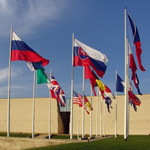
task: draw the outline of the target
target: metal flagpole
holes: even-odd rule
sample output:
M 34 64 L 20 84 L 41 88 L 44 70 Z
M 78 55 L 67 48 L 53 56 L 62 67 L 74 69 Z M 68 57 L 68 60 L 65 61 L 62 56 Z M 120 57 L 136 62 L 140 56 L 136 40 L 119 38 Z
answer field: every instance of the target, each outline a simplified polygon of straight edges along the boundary
M 49 139 L 51 139 L 51 95 L 49 91 Z M 50 84 L 51 82 L 51 68 L 50 70 Z
M 101 126 L 101 130 L 100 135 L 102 138 L 102 123 L 103 119 L 102 116 L 102 101 L 103 99 L 101 94 L 101 110 L 100 121 L 101 125 L 99 126 Z
M 84 128 L 85 114 L 84 108 L 85 102 L 84 102 L 85 88 L 85 75 L 84 66 L 83 69 L 83 100 L 82 98 L 83 102 L 82 113 L 82 138 L 84 138 Z
M 103 116 L 103 136 L 105 136 L 105 112 L 106 114 L 105 109 L 105 100 L 103 100 L 104 113 L 103 111 L 104 115 Z
M 9 68 L 8 83 L 8 106 L 7 110 L 8 108 L 7 121 L 7 137 L 10 137 L 10 93 L 11 79 L 11 56 L 12 42 L 12 35 L 13 29 L 11 25 L 10 38 L 10 47 L 9 62 Z
M 127 126 L 128 114 L 127 116 L 128 112 L 128 57 L 127 46 L 126 31 L 126 7 L 125 9 L 125 105 L 124 120 L 124 140 L 127 140 L 128 135 L 127 132 L 128 127 Z
M 34 76 L 33 89 L 33 110 L 32 123 L 32 138 L 34 138 L 35 122 L 35 95 L 36 81 L 36 70 L 34 70 Z
M 97 107 L 96 120 L 96 137 L 98 137 L 98 108 L 99 106 L 98 104 L 99 100 L 98 102 L 99 96 L 99 90 L 97 86 Z
M 71 85 L 71 100 L 70 113 L 70 139 L 73 139 L 73 86 L 74 72 L 73 61 L 74 63 L 74 32 L 72 35 L 72 72 Z
M 92 138 L 92 111 L 91 109 L 90 115 L 90 138 Z M 92 109 L 92 85 L 91 87 L 91 107 Z
M 117 136 L 117 94 L 118 94 L 116 90 L 116 94 L 114 95 L 116 95 L 115 104 L 115 139 Z M 117 81 L 117 69 L 116 71 L 116 83 Z
M 79 139 L 79 120 L 80 112 L 79 114 L 80 109 L 79 111 L 79 105 L 78 108 L 78 117 L 77 130 L 77 139 Z
M 129 99 L 127 102 L 127 138 L 129 134 Z M 128 38 L 126 38 L 127 44 L 127 65 L 129 69 L 129 45 Z M 128 76 L 128 83 L 127 81 L 128 85 L 128 91 L 129 89 L 130 80 Z

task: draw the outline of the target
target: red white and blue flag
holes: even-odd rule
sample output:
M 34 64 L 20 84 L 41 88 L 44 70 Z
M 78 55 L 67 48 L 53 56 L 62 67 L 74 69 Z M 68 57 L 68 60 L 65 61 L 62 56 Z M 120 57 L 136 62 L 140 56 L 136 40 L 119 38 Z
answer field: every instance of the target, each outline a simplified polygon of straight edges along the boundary
M 52 74 L 51 75 L 51 79 L 52 89 L 50 90 L 52 98 L 56 99 L 61 107 L 65 107 L 66 103 L 66 100 L 64 91 L 63 91 L 58 83 Z
M 130 62 L 129 67 L 131 68 L 132 74 L 132 78 L 134 82 L 135 87 L 136 87 L 139 94 L 142 95 L 139 88 L 139 82 L 138 77 L 136 73 L 137 68 L 136 65 L 133 55 L 129 44 L 129 60 Z
M 84 108 L 87 113 L 88 114 L 89 114 L 89 110 L 88 112 L 85 99 L 86 98 L 84 95 L 84 103 L 83 102 L 83 97 L 79 92 L 73 91 L 73 104 L 76 104 L 80 106 L 78 107 L 83 107 L 84 104 L 84 106 Z
M 139 66 L 139 67 L 142 71 L 146 71 L 145 70 L 141 63 L 141 54 L 142 52 L 140 39 L 137 27 L 135 23 L 131 18 L 129 14 L 128 15 L 128 16 L 131 26 L 133 34 L 134 42 L 133 42 L 135 46 L 136 50 L 136 54 Z
M 92 67 L 95 72 L 96 72 L 98 76 L 103 77 L 103 76 L 105 73 L 107 67 L 106 65 L 108 61 L 107 57 L 105 55 L 98 51 L 82 43 L 76 39 L 75 38 L 74 54 L 74 61 L 73 65 L 74 67 L 77 66 L 85 66 L 87 65 Z
M 32 67 L 36 70 L 41 68 L 45 66 L 49 63 L 49 60 L 46 59 L 42 57 L 31 48 L 24 42 L 13 32 L 12 35 L 12 42 L 11 57 L 11 61 L 16 61 L 20 60 L 25 61 L 31 65 L 32 62 Z
M 116 92 L 124 92 L 124 85 L 125 83 L 124 82 L 118 74 L 117 74 L 116 87 Z
M 133 107 L 135 111 L 137 111 L 137 107 L 135 106 L 140 106 L 141 102 L 136 95 L 133 94 L 132 91 L 128 91 L 129 97 L 129 101 L 131 104 L 132 105 L 133 103 Z
M 111 90 L 105 85 L 105 92 L 104 93 L 105 97 L 111 97 L 115 99 L 115 97 Z

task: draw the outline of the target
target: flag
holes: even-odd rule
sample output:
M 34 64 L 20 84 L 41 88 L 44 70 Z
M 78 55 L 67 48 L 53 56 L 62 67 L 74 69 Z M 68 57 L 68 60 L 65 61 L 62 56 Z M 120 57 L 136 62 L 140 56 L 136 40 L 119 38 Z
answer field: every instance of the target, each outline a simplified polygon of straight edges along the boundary
M 88 107 L 89 111 L 93 110 L 93 108 L 92 108 L 90 103 L 85 95 L 84 94 L 85 105 Z
M 137 107 L 135 106 L 140 106 L 141 102 L 138 98 L 138 97 L 134 95 L 131 91 L 128 91 L 129 99 L 129 103 L 130 101 L 131 105 L 133 105 L 134 110 L 137 111 Z
M 116 87 L 116 92 L 124 92 L 124 82 L 123 81 L 117 73 Z
M 105 55 L 98 51 L 82 43 L 76 39 L 75 38 L 74 54 L 74 61 L 73 65 L 74 67 L 77 66 L 83 66 L 87 65 L 92 67 L 97 74 L 98 76 L 103 77 L 103 76 L 105 73 L 107 67 L 106 65 L 108 61 L 107 57 Z
M 89 66 L 84 66 L 85 70 L 85 79 L 90 79 L 91 84 L 93 91 L 93 92 L 95 95 L 96 97 L 96 93 L 94 87 L 98 86 L 99 89 L 101 93 L 103 98 L 106 96 L 109 96 L 115 98 L 115 97 L 111 91 L 107 86 L 103 84 L 101 80 L 99 80 L 99 79 L 95 73 L 94 72 L 93 70 L 92 72 Z
M 141 102 L 136 95 L 135 95 L 130 91 L 128 91 L 129 96 L 129 100 L 133 100 L 133 102 L 135 105 L 140 106 Z
M 84 70 L 85 75 L 85 79 L 89 79 L 91 84 L 94 95 L 96 96 L 95 88 L 96 82 L 95 76 L 94 75 L 89 66 L 84 66 L 84 68 L 85 72 Z
M 74 94 L 73 99 L 73 104 L 78 104 L 81 108 L 83 101 L 83 97 L 80 93 L 73 91 L 73 96 Z
M 137 89 L 139 95 L 142 95 L 141 91 L 140 93 L 139 84 L 139 80 L 137 75 L 136 73 L 135 78 L 134 80 L 132 75 L 132 78 Z
M 135 87 L 136 87 L 139 94 L 142 95 L 139 88 L 139 82 L 138 77 L 136 73 L 137 68 L 136 65 L 133 55 L 129 44 L 129 58 L 130 62 L 129 67 L 131 68 L 132 74 L 132 78 L 134 82 Z
M 25 61 L 31 65 L 31 62 L 35 70 L 40 68 L 43 67 L 49 63 L 49 60 L 46 59 L 42 57 L 31 48 L 24 42 L 13 32 L 12 35 L 12 42 L 11 57 L 11 61 L 16 61 L 20 60 Z
M 57 99 L 58 102 L 61 107 L 65 107 L 66 103 L 66 100 L 64 91 L 63 91 L 58 83 L 52 74 L 51 73 L 51 77 L 52 89 L 50 90 L 52 97 L 52 98 Z
M 89 113 L 87 109 L 87 106 L 85 104 L 85 98 L 84 100 L 84 104 L 83 102 L 83 97 L 80 93 L 73 91 L 73 96 L 74 94 L 73 99 L 73 104 L 77 104 L 80 106 L 78 107 L 83 107 L 83 103 L 84 105 L 84 108 L 88 115 Z
M 105 89 L 106 89 L 104 84 L 103 83 L 97 76 L 94 72 L 93 70 L 92 72 L 95 77 L 96 82 L 95 87 L 96 85 L 99 89 L 104 100 L 105 96 L 104 98 L 104 93 Z
M 105 85 L 105 93 L 104 91 L 105 97 L 111 97 L 115 99 L 115 96 L 114 95 L 109 88 Z
M 106 102 L 108 112 L 110 113 L 110 108 L 112 108 L 111 104 L 112 102 L 111 98 L 109 97 L 105 97 L 105 104 Z
M 44 68 L 40 68 L 42 69 L 38 69 L 37 72 L 37 84 L 48 83 L 50 83 L 50 81 L 46 73 Z
M 128 15 L 128 16 L 131 26 L 133 34 L 134 42 L 133 42 L 135 46 L 136 50 L 136 54 L 139 66 L 139 67 L 142 71 L 146 71 L 145 70 L 141 63 L 141 54 L 142 52 L 140 39 L 137 27 L 135 23 L 131 18 L 129 14 Z

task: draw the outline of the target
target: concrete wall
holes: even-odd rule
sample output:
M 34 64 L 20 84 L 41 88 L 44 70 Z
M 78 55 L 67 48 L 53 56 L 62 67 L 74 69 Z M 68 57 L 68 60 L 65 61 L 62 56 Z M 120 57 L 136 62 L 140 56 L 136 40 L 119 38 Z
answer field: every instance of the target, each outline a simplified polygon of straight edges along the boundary
M 33 102 L 32 98 L 22 98 L 20 99 L 11 99 L 11 118 L 10 131 L 13 132 L 20 132 L 31 133 L 32 131 L 32 102 Z M 148 95 L 138 96 L 141 101 L 141 106 L 137 107 L 137 111 L 136 113 L 130 105 L 130 134 L 150 134 L 150 95 L 148 94 Z M 36 98 L 35 101 L 35 132 L 38 133 L 48 133 L 49 131 L 49 98 Z M 106 108 L 105 113 L 105 134 L 114 134 L 115 132 L 115 102 L 113 99 L 112 105 L 113 109 L 110 109 L 110 113 L 107 112 L 107 108 Z M 117 97 L 118 105 L 118 122 L 117 126 L 118 130 L 117 134 L 123 134 L 124 122 L 124 96 L 119 96 Z M 6 132 L 7 130 L 7 99 L 0 99 L 0 132 Z M 97 97 L 93 97 L 93 101 L 92 122 L 92 133 L 96 135 L 96 115 L 97 107 L 99 108 L 98 111 L 98 133 L 100 134 L 101 129 L 100 122 L 100 109 L 101 105 L 100 100 L 100 98 L 97 105 Z M 76 105 L 73 105 L 73 133 L 77 135 L 77 128 L 78 116 L 80 121 L 79 126 L 79 132 L 81 135 L 82 131 L 82 108 L 80 108 Z M 52 119 L 52 133 L 58 133 L 58 118 L 57 105 L 56 100 L 52 99 L 51 101 L 52 109 L 51 113 Z M 85 111 L 85 134 L 90 134 L 90 115 L 88 115 Z M 104 101 L 103 102 L 102 108 L 103 114 L 103 122 L 104 120 L 104 106 L 106 107 L 106 105 L 104 105 Z M 89 100 L 90 102 L 90 97 L 87 97 Z
M 10 104 L 10 132 L 17 132 L 32 133 L 32 115 L 33 99 L 31 98 L 21 98 L 19 99 L 11 99 Z M 49 98 L 35 98 L 35 133 L 48 133 L 49 131 Z M 0 132 L 6 132 L 7 130 L 7 99 L 0 99 Z M 52 99 L 51 100 L 52 109 L 51 112 L 51 120 L 52 124 L 51 128 L 53 133 L 58 133 L 58 120 L 57 105 L 56 100 Z
M 137 96 L 141 101 L 141 106 L 139 107 L 137 107 L 137 112 L 136 112 L 132 109 L 134 108 L 130 106 L 130 124 L 129 134 L 146 134 L 146 135 L 150 134 L 150 95 L 145 95 L 141 96 L 137 95 Z M 105 121 L 105 125 L 104 132 L 106 135 L 115 134 L 115 100 L 112 99 L 112 105 L 113 109 L 110 109 L 110 114 L 107 110 L 106 103 L 105 105 L 103 100 L 102 104 L 103 119 L 102 126 Z M 118 116 L 117 127 L 117 133 L 120 134 L 124 134 L 124 96 L 118 96 L 117 99 L 118 113 L 117 118 Z M 98 106 L 98 133 L 100 136 L 101 130 L 100 114 L 101 102 L 101 98 L 99 98 L 99 101 L 97 105 L 97 98 L 98 97 L 93 97 L 93 101 L 92 99 L 93 104 L 92 119 L 92 132 L 95 136 L 96 134 L 96 122 L 97 106 Z M 76 105 L 74 105 L 73 110 L 74 110 L 73 113 L 74 118 L 73 123 L 73 133 L 76 134 L 77 134 L 77 129 L 78 115 L 79 117 L 79 133 L 82 134 L 82 108 L 77 108 L 79 107 Z M 90 115 L 88 115 L 85 111 L 85 134 L 90 134 Z M 105 120 L 104 117 L 104 105 L 105 107 Z M 90 97 L 88 97 L 89 102 L 90 101 Z M 102 130 L 103 132 L 103 127 Z

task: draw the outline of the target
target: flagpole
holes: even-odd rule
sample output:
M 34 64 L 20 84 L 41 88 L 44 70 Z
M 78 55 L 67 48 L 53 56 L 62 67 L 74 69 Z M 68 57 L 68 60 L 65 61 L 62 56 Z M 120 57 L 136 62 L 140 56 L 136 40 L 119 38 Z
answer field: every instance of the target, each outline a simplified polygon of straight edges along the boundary
M 80 112 L 79 114 L 80 109 L 79 111 L 79 105 L 78 108 L 78 117 L 77 130 L 77 139 L 79 139 L 79 118 Z
M 98 106 L 99 108 L 98 104 L 99 94 L 99 90 L 97 86 L 97 107 L 96 120 L 96 137 L 98 137 Z
M 74 63 L 74 32 L 72 35 L 72 72 L 71 85 L 71 103 L 70 116 L 70 139 L 73 139 L 73 86 L 74 72 L 73 61 Z
M 127 138 L 129 134 L 129 100 L 128 98 L 127 105 Z M 127 63 L 129 69 L 129 45 L 128 38 L 126 38 L 127 44 Z M 129 89 L 129 81 L 130 81 L 128 76 L 128 83 L 127 81 L 128 85 L 128 91 Z
M 82 138 L 84 138 L 84 127 L 85 113 L 84 108 L 85 102 L 84 102 L 85 88 L 85 75 L 84 66 L 83 69 L 83 99 L 82 104 L 83 102 L 82 106 L 83 104 L 82 111 Z
M 117 136 L 117 94 L 118 94 L 116 90 L 116 94 L 114 95 L 116 95 L 115 104 L 115 139 Z M 117 69 L 116 71 L 116 83 L 117 81 Z
M 92 138 L 92 85 L 91 87 L 91 106 L 90 119 L 90 138 Z
M 128 65 L 127 61 L 128 63 L 127 57 L 128 59 L 127 44 L 126 36 L 127 38 L 126 33 L 126 7 L 125 9 L 125 105 L 124 120 L 124 140 L 127 141 L 127 136 L 128 138 L 127 131 L 127 124 L 128 120 L 127 122 L 128 117 L 127 113 L 128 114 L 127 110 L 128 112 Z
M 101 125 L 100 124 L 101 128 L 100 136 L 102 137 L 102 120 L 103 122 L 102 117 L 102 99 L 103 99 L 101 94 L 101 112 L 100 119 Z
M 10 47 L 9 62 L 9 68 L 8 83 L 8 106 L 7 110 L 8 108 L 7 121 L 7 137 L 10 137 L 10 93 L 11 79 L 11 56 L 12 42 L 12 36 L 13 28 L 11 25 L 10 38 Z
M 32 120 L 33 118 L 32 123 L 32 138 L 34 138 L 35 122 L 35 95 L 36 81 L 36 70 L 34 70 L 34 76 L 33 89 L 33 113 Z
M 103 119 L 104 117 L 103 122 L 103 136 L 105 136 L 105 112 L 106 114 L 105 109 L 105 100 L 103 100 L 104 112 L 104 114 Z
M 49 139 L 51 139 L 51 95 L 49 91 Z M 50 70 L 50 84 L 51 82 L 51 68 Z

